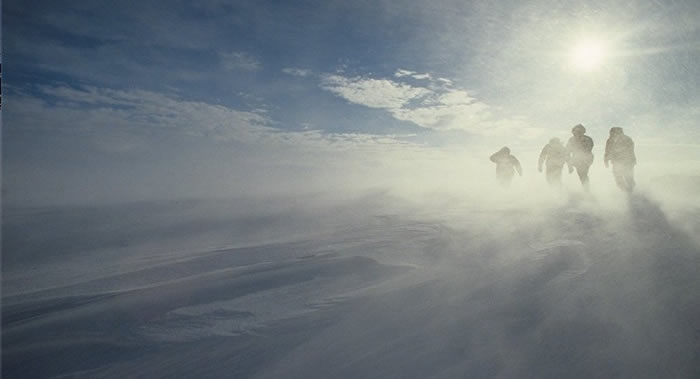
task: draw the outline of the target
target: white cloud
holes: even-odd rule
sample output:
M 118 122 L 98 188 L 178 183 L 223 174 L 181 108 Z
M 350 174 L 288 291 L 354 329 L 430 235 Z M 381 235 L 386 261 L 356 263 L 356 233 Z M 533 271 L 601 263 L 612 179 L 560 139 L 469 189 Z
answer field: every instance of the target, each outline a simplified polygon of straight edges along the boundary
M 411 71 L 403 69 L 398 69 L 394 74 L 394 76 L 398 78 L 406 76 L 410 76 L 416 74 L 416 72 Z
M 393 109 L 401 107 L 413 99 L 419 98 L 430 93 L 430 89 L 415 87 L 406 84 L 398 83 L 384 79 L 379 79 L 363 78 L 359 77 L 349 78 L 338 75 L 325 75 L 322 80 L 321 87 L 340 96 L 351 102 L 373 108 L 378 108 Z
M 418 80 L 432 79 L 431 75 L 427 73 L 420 74 L 414 71 L 407 70 L 403 69 L 398 69 L 394 74 L 395 78 L 400 78 L 408 76 Z
M 292 68 L 284 68 L 282 71 L 283 73 L 294 76 L 305 77 L 311 75 L 311 71 L 306 69 Z
M 439 97 L 439 103 L 450 106 L 455 105 L 467 105 L 472 104 L 477 102 L 476 99 L 469 95 L 466 91 L 462 90 L 451 90 L 441 94 Z
M 353 103 L 369 107 L 386 109 L 395 119 L 411 122 L 421 127 L 438 130 L 450 130 L 457 129 L 475 131 L 481 131 L 484 127 L 484 122 L 490 117 L 489 106 L 469 95 L 467 91 L 442 87 L 418 87 L 386 79 L 377 79 L 357 77 L 351 78 L 335 75 L 328 75 L 323 78 L 321 87 Z M 430 78 L 429 74 L 420 74 L 406 70 L 398 70 L 393 76 L 400 77 L 413 77 Z
M 392 115 L 399 120 L 409 121 L 423 127 L 439 130 L 459 130 L 482 131 L 486 119 L 488 106 L 482 103 L 474 103 L 470 104 L 465 104 L 449 105 L 443 104 L 432 106 L 422 107 L 418 107 L 411 109 L 397 109 L 392 111 Z
M 462 130 L 486 136 L 516 136 L 521 139 L 531 139 L 543 133 L 541 129 L 531 127 L 523 120 L 508 116 L 498 116 L 494 108 L 474 97 L 466 90 L 452 87 L 452 81 L 444 78 L 433 79 L 429 74 L 423 74 L 399 68 L 394 74 L 396 80 L 355 77 L 346 77 L 336 74 L 323 77 L 321 87 L 353 103 L 373 108 L 385 109 L 392 117 L 398 120 L 410 122 L 421 127 L 440 131 L 455 130 Z M 397 81 L 408 79 L 428 79 L 424 87 L 411 85 Z
M 422 102 L 412 107 L 405 107 L 391 110 L 392 116 L 400 120 L 407 121 L 423 127 L 438 130 L 465 130 L 481 132 L 488 128 L 488 121 L 492 116 L 489 105 L 478 101 L 463 90 L 446 90 L 442 89 L 425 98 Z
M 256 71 L 262 68 L 260 61 L 256 58 L 245 52 L 234 51 L 232 52 L 220 52 L 219 55 L 222 66 L 228 70 L 237 71 L 237 70 L 250 71 Z

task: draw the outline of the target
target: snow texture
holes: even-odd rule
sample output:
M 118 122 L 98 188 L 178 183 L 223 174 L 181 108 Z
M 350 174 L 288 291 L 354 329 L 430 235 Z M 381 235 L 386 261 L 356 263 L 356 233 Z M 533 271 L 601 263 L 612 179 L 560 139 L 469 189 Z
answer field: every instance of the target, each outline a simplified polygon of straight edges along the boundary
M 341 201 L 306 199 L 254 202 L 217 200 L 150 203 L 84 208 L 8 209 L 3 224 L 2 370 L 3 378 L 85 377 L 252 378 L 481 378 L 700 377 L 700 249 L 694 231 L 698 230 L 698 208 L 668 208 L 644 194 L 623 198 L 614 206 L 597 203 L 594 199 L 575 197 L 536 207 L 513 199 L 487 204 L 451 198 L 415 203 L 380 192 Z

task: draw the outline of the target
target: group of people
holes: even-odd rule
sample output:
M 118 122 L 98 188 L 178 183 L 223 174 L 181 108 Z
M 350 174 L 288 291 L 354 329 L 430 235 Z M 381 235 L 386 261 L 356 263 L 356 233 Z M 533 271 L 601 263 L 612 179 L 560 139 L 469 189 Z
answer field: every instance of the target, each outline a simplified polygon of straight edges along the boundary
M 542 173 L 544 164 L 547 182 L 553 186 L 560 186 L 563 167 L 567 165 L 569 173 L 576 171 L 584 190 L 589 190 L 589 181 L 588 172 L 594 160 L 593 149 L 594 143 L 591 137 L 585 134 L 586 130 L 583 125 L 579 124 L 572 128 L 572 135 L 565 147 L 558 138 L 553 138 L 545 145 L 540 154 L 538 162 L 538 171 Z M 636 163 L 633 140 L 624 133 L 621 127 L 612 127 L 605 147 L 604 163 L 606 168 L 612 163 L 613 176 L 618 187 L 627 192 L 632 192 L 635 186 L 634 173 L 634 167 Z M 504 147 L 492 155 L 489 159 L 496 164 L 497 179 L 501 185 L 505 187 L 509 186 L 516 172 L 522 177 L 522 166 L 516 157 L 512 155 L 508 147 Z

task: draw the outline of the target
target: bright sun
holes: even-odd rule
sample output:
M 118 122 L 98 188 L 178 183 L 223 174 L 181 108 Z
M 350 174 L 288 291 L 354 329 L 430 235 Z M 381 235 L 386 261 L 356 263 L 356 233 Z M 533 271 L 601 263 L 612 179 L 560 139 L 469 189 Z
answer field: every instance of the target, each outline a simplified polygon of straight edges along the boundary
M 570 55 L 571 63 L 575 69 L 582 71 L 591 71 L 601 66 L 605 60 L 607 53 L 607 48 L 603 42 L 594 40 L 582 40 L 572 50 Z

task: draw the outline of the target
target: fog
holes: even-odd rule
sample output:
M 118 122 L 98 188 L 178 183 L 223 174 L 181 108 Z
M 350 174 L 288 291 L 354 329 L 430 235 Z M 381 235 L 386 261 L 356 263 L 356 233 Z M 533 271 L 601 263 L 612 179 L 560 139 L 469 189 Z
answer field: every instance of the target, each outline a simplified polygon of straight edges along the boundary
M 372 144 L 342 148 L 275 145 L 270 146 L 242 145 L 230 142 L 213 143 L 207 140 L 174 136 L 165 139 L 142 141 L 148 145 L 126 152 L 107 152 L 94 147 L 89 137 L 48 135 L 39 137 L 29 134 L 24 136 L 9 132 L 5 134 L 3 201 L 9 207 L 56 205 L 79 205 L 113 204 L 143 201 L 311 196 L 317 194 L 353 196 L 364 191 L 385 190 L 404 197 L 417 198 L 432 193 L 466 197 L 491 197 L 496 180 L 495 167 L 487 158 L 502 146 L 509 146 L 523 166 L 523 176 L 513 179 L 513 193 L 528 193 L 528 197 L 550 197 L 543 174 L 537 172 L 537 159 L 542 148 L 550 137 L 559 137 L 565 142 L 569 135 L 565 129 L 545 137 L 529 140 L 501 136 L 490 139 L 482 145 L 457 141 L 444 146 L 406 145 L 402 146 Z M 658 181 L 671 176 L 680 178 L 697 176 L 700 171 L 700 157 L 695 145 L 645 143 L 644 139 L 631 134 L 637 141 L 637 178 L 642 188 L 649 189 Z M 593 150 L 595 160 L 590 171 L 594 193 L 617 193 L 611 171 L 603 166 L 603 152 L 608 130 L 591 129 L 596 145 Z M 564 172 L 564 192 L 576 192 L 581 190 L 576 175 Z
M 321 192 L 310 195 L 147 201 L 107 204 L 6 207 L 3 232 L 3 377 L 122 377 L 126 376 L 217 377 L 232 375 L 246 377 L 487 377 L 696 376 L 699 372 L 697 334 L 700 251 L 698 235 L 700 209 L 693 195 L 698 178 L 665 177 L 662 187 L 640 185 L 639 192 L 628 195 L 594 180 L 591 193 L 586 195 L 567 176 L 567 190 L 557 191 L 523 179 L 507 190 L 496 187 L 490 170 L 484 170 L 483 183 L 475 183 L 471 191 L 399 191 L 400 186 L 370 190 Z M 445 178 L 442 183 L 462 183 Z
M 697 151 L 690 146 L 638 143 L 635 192 L 621 192 L 615 185 L 611 169 L 603 167 L 602 129 L 591 127 L 595 142 L 590 191 L 584 191 L 576 175 L 564 171 L 562 187 L 551 188 L 536 167 L 543 141 L 497 137 L 480 146 L 458 144 L 383 146 L 374 142 L 362 148 L 333 149 L 277 145 L 247 149 L 242 145 L 176 137 L 124 153 L 94 149 L 81 138 L 52 137 L 6 147 L 3 178 L 2 271 L 3 377 L 253 377 L 257 378 L 398 377 L 691 377 L 699 375 L 698 346 L 700 243 Z M 499 186 L 489 155 L 506 144 L 524 168 L 507 189 Z

